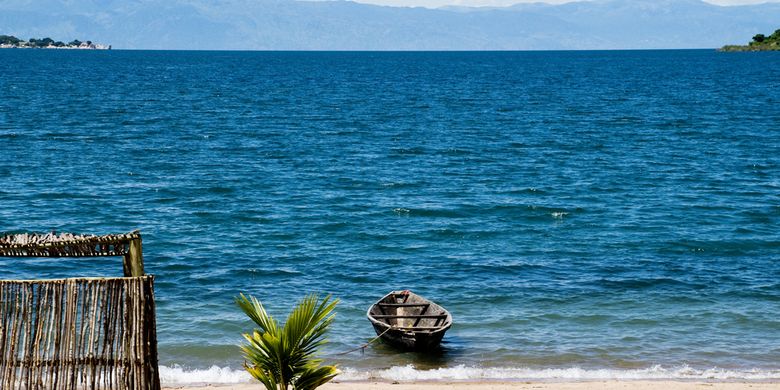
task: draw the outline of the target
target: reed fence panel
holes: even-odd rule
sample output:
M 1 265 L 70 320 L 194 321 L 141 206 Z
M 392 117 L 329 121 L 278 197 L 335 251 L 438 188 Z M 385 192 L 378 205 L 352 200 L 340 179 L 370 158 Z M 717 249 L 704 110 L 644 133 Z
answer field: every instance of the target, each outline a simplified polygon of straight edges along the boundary
M 57 390 L 92 389 L 131 390 L 160 390 L 158 368 L 153 275 L 135 277 L 113 278 L 86 278 L 24 281 L 14 280 L 0 281 L 0 389 L 7 390 L 50 389 Z

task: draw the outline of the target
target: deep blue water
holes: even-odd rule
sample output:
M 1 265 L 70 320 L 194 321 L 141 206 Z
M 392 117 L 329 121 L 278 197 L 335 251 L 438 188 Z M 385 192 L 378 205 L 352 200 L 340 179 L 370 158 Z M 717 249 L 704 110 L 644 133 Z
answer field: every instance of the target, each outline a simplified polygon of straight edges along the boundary
M 780 378 L 780 79 L 775 75 L 780 53 L 717 53 L 713 51 L 521 52 L 441 53 L 191 52 L 1 50 L 0 59 L 0 232 L 53 230 L 104 234 L 142 229 L 147 272 L 155 273 L 161 365 L 200 369 L 217 365 L 240 368 L 240 333 L 251 328 L 231 301 L 240 291 L 256 295 L 277 315 L 308 292 L 331 293 L 341 299 L 327 357 L 362 372 L 395 366 L 528 369 L 532 376 L 546 369 L 641 370 L 659 365 L 666 369 L 757 371 Z M 374 337 L 364 313 L 370 304 L 391 289 L 411 289 L 446 306 L 456 319 L 439 356 L 400 354 L 378 344 L 361 353 L 334 356 Z M 121 275 L 121 260 L 111 259 L 0 259 L 0 279 Z

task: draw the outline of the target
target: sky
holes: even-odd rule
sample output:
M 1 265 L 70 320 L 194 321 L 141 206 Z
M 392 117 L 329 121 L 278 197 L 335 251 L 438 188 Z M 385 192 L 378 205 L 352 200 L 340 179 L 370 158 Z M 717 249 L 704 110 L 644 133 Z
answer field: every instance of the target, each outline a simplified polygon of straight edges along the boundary
M 483 6 L 496 7 L 507 6 L 519 3 L 526 3 L 541 2 L 555 4 L 570 2 L 573 0 L 351 0 L 362 3 L 392 6 L 435 8 L 445 6 L 467 6 L 476 7 Z M 710 3 L 725 6 L 766 3 L 771 2 L 776 3 L 780 2 L 780 0 L 704 0 Z
M 0 30 L 0 34 L 10 34 L 22 37 L 51 37 L 57 40 L 90 40 L 122 49 L 243 50 L 573 50 L 716 48 L 726 44 L 743 44 L 759 33 L 767 34 L 777 29 L 780 18 L 780 0 L 772 0 L 773 5 L 761 7 L 720 7 L 693 0 L 594 0 L 575 7 L 545 7 L 541 10 L 478 12 L 422 12 L 418 9 L 361 6 L 346 1 L 371 2 L 399 6 L 423 6 L 434 7 L 447 5 L 504 6 L 532 0 L 327 0 L 330 4 L 307 1 L 209 0 L 135 0 L 130 7 L 127 0 L 0 0 Z M 751 0 L 709 0 L 731 5 Z M 567 0 L 545 0 L 560 3 Z

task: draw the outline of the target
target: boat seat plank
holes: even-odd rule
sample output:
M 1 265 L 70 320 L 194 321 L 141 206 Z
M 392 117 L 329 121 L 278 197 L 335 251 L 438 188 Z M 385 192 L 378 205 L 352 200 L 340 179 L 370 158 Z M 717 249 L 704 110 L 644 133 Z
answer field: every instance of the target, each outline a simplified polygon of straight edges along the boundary
M 430 319 L 439 318 L 445 318 L 448 316 L 445 314 L 441 314 L 437 315 L 431 314 L 416 315 L 410 314 L 408 315 L 373 315 L 374 318 L 392 319 L 395 318 L 432 318 Z
M 425 307 L 431 305 L 428 303 L 379 303 L 377 304 L 381 307 Z

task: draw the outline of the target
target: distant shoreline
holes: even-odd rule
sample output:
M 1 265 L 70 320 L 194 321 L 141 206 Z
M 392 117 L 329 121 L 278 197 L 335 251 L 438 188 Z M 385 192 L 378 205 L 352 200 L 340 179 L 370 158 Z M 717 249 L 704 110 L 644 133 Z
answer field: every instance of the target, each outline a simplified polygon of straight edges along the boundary
M 748 52 L 771 51 L 780 51 L 780 46 L 774 45 L 775 46 L 767 45 L 727 45 L 717 50 L 723 52 Z
M 54 49 L 77 50 L 111 50 L 113 46 L 94 43 L 91 41 L 81 41 L 76 39 L 68 43 L 60 41 L 56 41 L 48 37 L 41 39 L 31 38 L 26 41 L 11 35 L 0 35 L 0 49 Z
M 722 52 L 746 52 L 769 51 L 780 51 L 780 28 L 770 35 L 757 34 L 753 37 L 751 42 L 746 45 L 726 45 L 718 50 Z
M 54 46 L 44 47 L 21 47 L 4 45 L 0 45 L 0 49 L 33 49 L 56 50 L 112 50 L 111 46 L 105 47 L 90 47 L 86 48 L 80 47 L 58 47 Z

